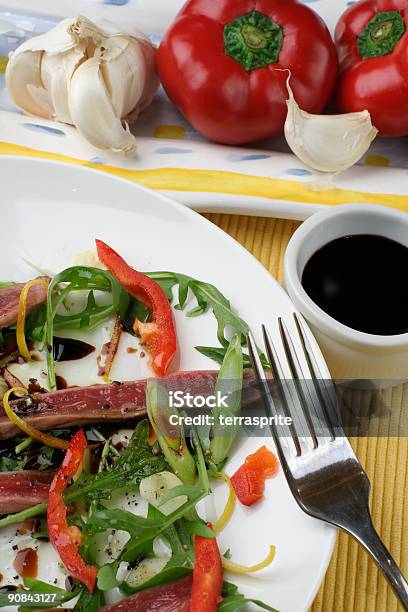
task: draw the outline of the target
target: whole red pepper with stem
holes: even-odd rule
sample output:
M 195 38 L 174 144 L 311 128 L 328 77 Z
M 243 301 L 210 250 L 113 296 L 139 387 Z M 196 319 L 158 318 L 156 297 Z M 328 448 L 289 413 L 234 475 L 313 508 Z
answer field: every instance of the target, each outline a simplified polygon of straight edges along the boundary
M 49 490 L 47 516 L 48 533 L 50 541 L 58 553 L 65 567 L 72 576 L 88 587 L 91 592 L 94 590 L 97 572 L 97 567 L 85 563 L 78 551 L 81 544 L 81 532 L 77 526 L 68 526 L 67 517 L 67 509 L 63 497 L 64 492 L 71 480 L 77 473 L 82 465 L 87 444 L 86 438 L 83 430 L 79 430 L 74 436 L 71 441 L 61 465 L 54 477 Z
M 240 144 L 265 138 L 282 133 L 287 112 L 286 101 L 288 97 L 286 82 L 290 70 L 292 87 L 296 100 L 302 109 L 312 113 L 320 113 L 331 96 L 337 75 L 338 63 L 336 50 L 328 30 L 320 17 L 308 7 L 293 0 L 188 0 L 166 33 L 158 51 L 157 62 L 160 79 L 168 95 L 193 126 L 210 140 L 227 144 Z
M 340 59 L 340 74 L 336 95 L 337 106 L 340 112 L 350 112 L 366 110 L 370 112 L 373 125 L 384 135 L 396 136 L 408 134 L 408 0 L 363 0 L 352 5 L 341 17 L 336 27 L 335 37 Z

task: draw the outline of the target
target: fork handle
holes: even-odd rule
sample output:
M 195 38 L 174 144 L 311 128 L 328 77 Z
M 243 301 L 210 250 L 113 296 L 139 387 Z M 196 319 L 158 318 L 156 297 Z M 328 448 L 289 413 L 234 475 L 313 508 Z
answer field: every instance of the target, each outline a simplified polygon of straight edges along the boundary
M 408 612 L 408 583 L 395 561 L 383 543 L 372 523 L 368 509 L 364 522 L 360 524 L 355 530 L 351 529 L 347 529 L 354 538 L 365 548 L 375 561 L 384 574 L 404 608 Z

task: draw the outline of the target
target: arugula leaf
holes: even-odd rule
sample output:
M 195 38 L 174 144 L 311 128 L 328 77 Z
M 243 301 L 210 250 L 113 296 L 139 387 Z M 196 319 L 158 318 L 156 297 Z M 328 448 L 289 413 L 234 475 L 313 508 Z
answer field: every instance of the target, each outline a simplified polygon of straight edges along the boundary
M 187 532 L 191 535 L 198 535 L 202 537 L 208 538 L 212 538 L 216 537 L 215 532 L 209 527 L 208 527 L 206 523 L 200 519 L 192 521 L 187 520 L 185 524 Z
M 25 588 L 23 592 L 29 593 L 35 599 L 35 595 L 51 594 L 54 596 L 52 602 L 47 603 L 39 601 L 33 601 L 25 602 L 19 608 L 19 612 L 25 612 L 29 610 L 38 610 L 53 609 L 79 596 L 74 608 L 75 612 L 97 612 L 104 604 L 104 594 L 97 590 L 91 593 L 86 588 L 81 585 L 77 586 L 73 591 L 67 591 L 54 585 L 49 584 L 36 579 L 25 579 L 24 581 Z M 0 593 L 0 607 L 10 606 L 10 601 L 7 593 Z
M 133 326 L 136 319 L 142 322 L 146 322 L 149 320 L 151 312 L 148 307 L 143 304 L 142 302 L 131 296 L 130 296 L 129 305 L 123 318 L 122 323 L 125 330 L 132 335 L 136 335 L 133 329 Z
M 108 508 L 102 505 L 94 505 L 91 509 L 88 519 L 83 529 L 90 534 L 94 534 L 104 532 L 111 529 L 126 531 L 131 537 L 133 549 L 136 542 L 138 550 L 144 542 L 148 542 L 154 538 L 159 532 L 166 528 L 164 514 L 153 519 L 149 516 L 145 517 L 136 515 L 131 512 L 117 508 Z M 136 559 L 139 553 L 132 555 Z M 134 559 L 126 558 L 128 562 Z
M 65 498 L 68 503 L 87 496 L 90 499 L 108 499 L 113 490 L 134 484 L 139 484 L 142 479 L 153 474 L 167 469 L 167 463 L 163 456 L 154 454 L 148 443 L 149 429 L 149 424 L 146 419 L 139 422 L 126 449 L 122 451 L 116 462 L 110 467 L 95 475 L 83 474 L 78 479 L 67 491 Z
M 114 529 L 125 531 L 130 535 L 130 539 L 117 559 L 113 562 L 101 567 L 98 572 L 98 588 L 104 591 L 119 585 L 122 582 L 117 580 L 116 576 L 119 565 L 121 561 L 133 561 L 146 554 L 149 546 L 155 537 L 168 528 L 175 521 L 163 515 L 155 517 L 148 516 L 146 517 L 137 516 L 127 511 L 119 509 L 109 509 L 102 506 L 97 506 L 93 510 L 85 527 L 85 530 L 92 534 L 104 532 L 110 529 Z
M 61 588 L 42 581 L 37 579 L 29 578 L 24 578 L 24 586 L 31 590 L 35 590 L 39 592 L 48 593 L 52 593 L 56 592 L 59 594 L 66 596 L 70 595 L 72 599 L 76 595 L 72 595 L 73 591 L 67 591 Z
M 181 310 L 186 306 L 189 289 L 197 300 L 197 306 L 187 311 L 186 316 L 191 317 L 199 316 L 211 309 L 217 321 L 217 336 L 219 341 L 222 346 L 227 347 L 229 342 L 225 335 L 227 326 L 232 328 L 234 332 L 239 334 L 243 343 L 246 343 L 246 335 L 249 330 L 248 324 L 243 320 L 234 312 L 228 299 L 213 285 L 183 274 L 165 271 L 159 272 L 147 272 L 148 276 L 156 281 L 165 291 L 170 300 L 172 299 L 172 290 L 174 286 L 178 285 L 178 305 L 175 307 Z
M 25 334 L 26 338 L 30 338 L 41 343 L 44 339 L 44 332 L 46 320 L 46 305 L 44 304 L 34 309 L 34 310 L 26 316 L 25 323 Z
M 39 470 L 42 471 L 48 469 L 52 464 L 53 457 L 55 448 L 47 446 L 42 446 L 38 455 L 37 460 L 40 465 Z
M 42 444 L 24 435 L 20 435 L 15 438 L 15 444 L 14 448 L 9 447 L 7 451 L 7 456 L 0 457 L 0 472 L 5 471 L 16 471 L 26 469 L 33 469 L 42 471 L 51 468 L 55 469 L 60 462 L 63 454 L 62 451 Z M 73 433 L 68 429 L 55 429 L 50 431 L 50 435 L 57 437 L 63 436 L 68 439 Z
M 180 273 L 165 271 L 145 273 L 151 278 L 157 282 L 165 292 L 170 302 L 173 302 L 173 288 L 178 286 L 178 304 L 174 307 L 179 310 L 184 310 L 190 291 L 196 299 L 197 305 L 186 312 L 186 317 L 195 317 L 203 314 L 211 309 L 217 321 L 217 337 L 222 347 L 213 347 L 199 346 L 195 347 L 200 353 L 214 360 L 218 363 L 222 363 L 229 343 L 225 333 L 228 327 L 234 334 L 238 334 L 242 346 L 247 346 L 246 337 L 250 327 L 233 309 L 229 300 L 213 285 Z M 244 368 L 252 367 L 249 356 L 244 353 Z M 268 361 L 263 353 L 259 351 L 263 367 L 269 367 Z
M 200 484 L 187 485 L 189 484 L 182 484 L 174 487 L 164 492 L 161 496 L 160 502 L 158 505 L 159 508 L 171 500 L 178 497 L 183 496 L 191 497 L 197 494 L 201 489 Z
M 66 269 L 55 276 L 49 285 L 46 307 L 45 334 L 45 348 L 47 356 L 48 379 L 51 390 L 56 389 L 56 382 L 52 349 L 54 329 L 60 328 L 67 329 L 81 329 L 86 328 L 91 329 L 114 316 L 119 312 L 121 317 L 124 317 L 129 304 L 129 296 L 112 274 L 108 271 L 84 266 L 75 266 Z M 87 303 L 82 311 L 74 314 L 61 314 L 57 312 L 60 306 L 66 299 L 69 293 L 82 290 L 89 290 Z M 112 300 L 109 304 L 98 305 L 95 299 L 94 290 L 112 294 Z M 57 292 L 56 299 L 53 292 L 62 284 L 66 285 Z
M 0 472 L 19 471 L 24 470 L 26 462 L 26 459 L 21 459 L 19 460 L 3 456 L 4 457 L 0 457 Z
M 109 529 L 125 530 L 131 536 L 118 559 L 114 562 L 104 566 L 98 571 L 98 587 L 102 590 L 114 586 L 118 566 L 121 561 L 131 562 L 146 553 L 146 549 L 155 537 L 165 531 L 178 520 L 184 517 L 208 492 L 198 487 L 196 495 L 191 497 L 187 502 L 167 516 L 157 512 L 153 517 L 150 513 L 147 517 L 137 516 L 127 511 L 118 509 L 109 509 L 100 505 L 95 507 L 91 513 L 84 529 L 92 534 L 105 531 Z
M 193 440 L 197 453 L 197 466 L 199 478 L 199 482 L 195 487 L 187 486 L 184 491 L 188 498 L 187 502 L 167 516 L 150 506 L 147 518 L 139 517 L 129 512 L 117 509 L 108 509 L 102 506 L 95 506 L 84 529 L 90 533 L 101 532 L 111 529 L 117 529 L 127 531 L 131 537 L 115 562 L 103 566 L 98 573 L 98 587 L 102 590 L 107 590 L 120 584 L 116 578 L 118 568 L 121 561 L 131 562 L 148 552 L 154 538 L 161 533 L 166 532 L 175 522 L 193 515 L 196 522 L 195 509 L 198 502 L 210 492 L 204 457 L 196 435 L 193 430 Z M 183 530 L 184 536 L 183 547 L 186 547 L 189 536 L 188 530 L 185 526 Z M 198 526 L 193 525 L 193 530 Z
M 277 610 L 257 599 L 247 598 L 243 595 L 239 593 L 237 585 L 224 581 L 222 595 L 223 599 L 217 608 L 218 612 L 235 612 L 242 609 L 244 605 L 252 603 L 262 609 L 272 612 L 278 612 Z
M 223 362 L 227 349 L 226 347 L 216 347 L 196 346 L 195 348 L 198 352 L 220 364 Z M 243 352 L 242 356 L 243 358 L 243 367 L 247 369 L 248 368 L 252 368 L 252 364 L 249 355 Z M 260 357 L 262 365 L 265 369 L 270 369 L 270 365 L 266 357 L 263 353 L 260 353 Z
M 98 612 L 105 602 L 103 593 L 97 589 L 91 594 L 87 588 L 82 588 L 80 596 L 74 608 L 75 612 Z
M 173 581 L 191 572 L 194 565 L 194 552 L 191 539 L 184 528 L 186 521 L 183 518 L 172 525 L 162 533 L 169 543 L 172 551 L 172 555 L 165 567 L 157 574 L 141 584 L 135 587 L 133 587 L 125 581 L 121 586 L 122 590 L 129 594 L 168 582 Z M 149 507 L 149 514 L 151 513 L 152 518 L 157 515 L 158 511 L 152 507 Z
M 34 579 L 25 578 L 24 583 L 25 587 L 24 591 L 20 591 L 20 593 L 28 592 L 33 598 L 32 600 L 25 603 L 19 607 L 19 612 L 23 612 L 34 609 L 41 610 L 58 607 L 60 605 L 71 600 L 78 595 L 79 589 L 69 592 L 56 586 Z M 6 607 L 11 605 L 11 600 L 9 597 L 14 594 L 6 593 L 0 593 L 0 607 Z M 38 601 L 34 601 L 36 595 L 40 596 L 44 594 L 51 594 L 55 596 L 52 602 L 46 603 L 41 602 L 39 596 Z

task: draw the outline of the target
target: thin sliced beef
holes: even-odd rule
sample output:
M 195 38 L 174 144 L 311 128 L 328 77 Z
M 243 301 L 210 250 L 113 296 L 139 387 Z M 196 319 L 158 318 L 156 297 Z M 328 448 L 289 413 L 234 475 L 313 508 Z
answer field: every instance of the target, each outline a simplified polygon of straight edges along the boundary
M 35 393 L 29 397 L 14 400 L 11 404 L 16 413 L 38 429 L 43 430 L 96 423 L 123 421 L 142 417 L 146 415 L 146 380 L 128 382 L 104 384 L 85 387 L 73 387 L 49 393 Z M 180 372 L 159 381 L 170 391 L 182 390 L 187 393 L 206 396 L 213 393 L 217 371 L 196 371 L 192 372 Z M 9 420 L 0 402 L 0 440 L 12 438 L 19 432 L 18 428 Z
M 0 288 L 0 329 L 7 328 L 16 323 L 19 306 L 19 300 L 21 292 L 26 283 L 17 283 L 12 285 Z M 47 290 L 45 286 L 39 284 L 31 287 L 27 295 L 26 308 L 26 313 L 28 314 L 36 307 L 45 302 L 47 295 Z M 49 280 L 48 277 L 38 277 L 47 280 Z
M 116 603 L 101 608 L 100 612 L 189 612 L 192 587 L 192 576 L 190 575 L 178 580 L 141 591 Z
M 0 472 L 0 515 L 18 512 L 39 503 L 46 502 L 48 498 L 48 490 L 54 474 L 51 472 L 28 470 L 23 471 L 9 472 Z

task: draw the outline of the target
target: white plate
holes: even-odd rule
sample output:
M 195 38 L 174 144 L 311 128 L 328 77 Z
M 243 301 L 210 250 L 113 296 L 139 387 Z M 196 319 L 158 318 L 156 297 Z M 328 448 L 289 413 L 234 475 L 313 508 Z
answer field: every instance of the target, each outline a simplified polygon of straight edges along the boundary
M 358 165 L 329 179 L 310 171 L 292 154 L 283 138 L 276 138 L 244 147 L 223 146 L 208 142 L 184 119 L 162 90 L 132 128 L 138 140 L 138 148 L 135 155 L 127 157 L 99 150 L 85 142 L 73 127 L 23 115 L 17 111 L 6 95 L 0 57 L 0 154 L 42 155 L 52 159 L 69 159 L 73 163 L 92 165 L 100 169 L 111 165 L 116 173 L 163 192 L 197 210 L 304 219 L 326 205 L 354 202 L 382 203 L 408 210 L 408 183 L 405 178 L 408 161 L 406 138 L 377 139 Z M 49 0 L 0 0 L 0 22 L 10 22 L 9 32 L 0 26 L 0 56 L 4 57 L 27 38 L 51 28 L 54 23 L 63 17 L 84 14 L 92 18 L 107 18 L 125 26 L 130 23 L 150 35 L 153 42 L 158 43 L 185 0 L 73 0 L 66 2 Z M 339 17 L 351 2 L 345 0 L 303 0 L 321 15 L 332 32 Z
M 46 270 L 57 271 L 69 266 L 77 253 L 93 248 L 93 239 L 98 236 L 117 249 L 131 264 L 142 270 L 171 270 L 183 272 L 215 284 L 231 301 L 256 333 L 262 322 L 267 322 L 277 339 L 276 316 L 282 316 L 293 331 L 292 315 L 293 307 L 286 293 L 254 257 L 221 230 L 194 212 L 156 193 L 129 182 L 90 170 L 56 163 L 19 158 L 1 158 L 0 163 L 0 183 L 2 187 L 2 256 L 0 260 L 0 279 L 26 280 L 34 275 L 25 259 Z M 230 548 L 234 560 L 250 565 L 265 557 L 269 543 L 277 546 L 277 557 L 269 568 L 249 578 L 233 579 L 247 595 L 262 599 L 283 612 L 299 612 L 308 609 L 322 580 L 334 546 L 336 531 L 332 528 L 309 517 L 297 507 L 281 471 L 276 477 L 267 481 L 266 499 L 252 509 L 237 506 L 232 522 L 219 538 L 221 551 Z M 175 312 L 180 346 L 180 370 L 215 368 L 213 363 L 192 348 L 198 344 L 216 345 L 215 321 L 211 313 L 196 319 L 186 319 L 183 313 Z M 239 448 L 228 466 L 230 473 L 242 462 L 244 457 L 264 443 L 272 447 L 271 439 L 250 438 Z M 46 580 L 59 576 L 54 552 L 48 547 L 41 559 L 39 577 Z M 216 507 L 222 508 L 224 493 L 221 488 L 216 494 Z M 0 572 L 5 575 L 4 556 L 0 554 Z M 142 371 L 134 364 L 135 379 Z M 136 364 L 134 355 L 128 355 L 128 360 Z M 4 536 L 0 548 L 8 545 Z

